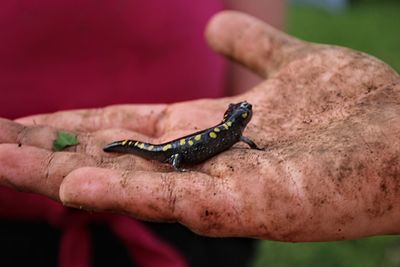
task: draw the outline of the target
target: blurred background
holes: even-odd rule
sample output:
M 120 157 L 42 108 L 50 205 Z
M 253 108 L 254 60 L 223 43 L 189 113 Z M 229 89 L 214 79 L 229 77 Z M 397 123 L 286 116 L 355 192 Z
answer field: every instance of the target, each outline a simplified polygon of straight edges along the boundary
M 287 27 L 289 33 L 303 39 L 316 42 L 335 44 L 350 47 L 373 55 L 381 59 L 390 65 L 399 72 L 400 68 L 400 0 L 347 0 L 292 0 L 289 5 Z
M 400 73 L 400 0 L 354 0 L 350 1 L 338 0 L 294 0 L 289 2 L 286 28 L 288 33 L 302 39 L 315 42 L 334 44 L 353 48 L 375 56 L 392 66 L 396 71 Z M 380 266 L 389 267 L 400 266 L 400 236 L 384 236 L 348 241 L 312 243 L 300 243 L 296 244 L 268 241 L 259 241 L 257 249 L 257 254 L 252 265 L 254 267 L 268 266 L 279 267 L 287 267 L 291 266 L 302 267 L 376 267 Z

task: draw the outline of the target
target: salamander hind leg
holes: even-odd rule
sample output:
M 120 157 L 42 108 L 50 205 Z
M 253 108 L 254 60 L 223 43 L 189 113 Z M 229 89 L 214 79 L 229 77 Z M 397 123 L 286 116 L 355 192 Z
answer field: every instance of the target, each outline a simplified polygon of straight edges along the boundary
M 250 146 L 251 149 L 263 150 L 265 149 L 260 148 L 250 139 L 244 136 L 241 136 L 240 141 L 244 142 L 245 143 Z
M 182 161 L 182 157 L 179 153 L 172 155 L 169 160 L 170 164 L 172 165 L 175 170 L 175 171 L 182 172 L 186 172 L 190 171 L 189 169 L 185 169 L 180 167 L 181 161 Z

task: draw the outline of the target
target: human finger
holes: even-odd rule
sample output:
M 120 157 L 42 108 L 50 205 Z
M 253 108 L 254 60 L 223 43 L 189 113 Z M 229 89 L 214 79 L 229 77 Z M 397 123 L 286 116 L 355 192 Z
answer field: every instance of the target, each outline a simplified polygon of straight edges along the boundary
M 75 170 L 65 178 L 60 188 L 60 199 L 66 205 L 92 210 L 104 210 L 127 213 L 141 219 L 156 221 L 176 221 L 188 226 L 193 231 L 213 236 L 234 235 L 235 233 L 232 229 L 237 227 L 238 200 L 235 194 L 228 190 L 230 181 L 222 178 L 216 178 L 206 174 L 197 172 L 180 173 L 172 172 L 165 173 L 142 171 L 127 171 L 88 167 Z M 235 229 L 237 234 L 243 233 Z
M 54 150 L 54 142 L 57 140 L 60 133 L 66 131 L 63 129 L 59 129 L 49 126 L 42 125 L 29 126 L 23 125 L 16 122 L 0 118 L 0 143 L 7 144 L 17 144 L 20 146 L 33 146 L 51 151 Z M 70 131 L 69 133 L 76 136 L 77 144 L 73 146 L 64 148 L 64 150 L 78 152 L 88 154 L 93 156 L 97 156 L 103 154 L 102 147 L 106 144 L 119 139 L 135 139 L 149 142 L 150 140 L 144 135 L 123 129 L 109 129 L 105 130 L 87 133 L 79 132 L 75 133 Z
M 25 126 L 10 120 L 0 118 L 0 143 L 6 144 L 7 143 L 12 144 L 27 145 L 34 146 L 46 149 L 51 150 L 53 142 L 56 139 L 58 130 L 51 127 L 45 126 L 32 126 L 34 127 Z
M 57 140 L 60 133 L 66 130 L 57 129 L 53 127 L 49 126 L 44 126 L 39 125 L 35 126 L 28 126 L 12 121 L 5 119 L 0 119 L 0 144 L 17 144 L 20 146 L 33 146 L 39 148 L 45 149 L 50 151 L 54 149 L 54 144 L 55 140 Z M 77 138 L 77 144 L 72 148 L 65 147 L 65 150 L 77 150 L 77 146 L 84 147 L 88 147 L 87 142 L 91 139 L 86 135 L 81 133 L 77 133 L 69 132 L 71 135 L 75 135 Z
M 93 109 L 82 109 L 78 110 L 62 111 L 50 114 L 44 114 L 31 116 L 18 119 L 16 121 L 25 125 L 50 125 L 57 128 L 61 128 L 72 131 L 90 132 L 108 128 L 123 128 L 149 135 L 154 135 L 157 130 L 156 127 L 156 123 L 162 115 L 166 106 L 164 105 L 117 105 L 103 108 Z
M 283 65 L 292 59 L 296 55 L 295 51 L 301 49 L 306 49 L 311 44 L 299 40 L 271 27 L 264 22 L 258 19 L 236 11 L 223 11 L 212 18 L 207 26 L 206 37 L 210 46 L 215 50 L 231 58 L 248 67 L 263 77 L 267 77 L 277 71 Z
M 7 119 L 0 118 L 0 143 L 16 143 L 17 138 L 23 130 L 25 128 L 20 124 L 19 124 Z
M 16 190 L 38 193 L 44 195 L 56 200 L 59 200 L 59 187 L 64 177 L 74 169 L 85 166 L 95 166 L 95 160 L 89 156 L 77 153 L 65 152 L 53 152 L 40 148 L 29 146 L 19 146 L 15 144 L 0 144 L 0 184 L 18 189 Z

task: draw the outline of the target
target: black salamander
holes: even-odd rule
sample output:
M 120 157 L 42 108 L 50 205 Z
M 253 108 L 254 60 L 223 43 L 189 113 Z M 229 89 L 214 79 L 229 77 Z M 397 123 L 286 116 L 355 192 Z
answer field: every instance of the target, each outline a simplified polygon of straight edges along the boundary
M 252 118 L 252 105 L 245 101 L 235 104 L 230 104 L 221 123 L 213 127 L 161 144 L 154 144 L 146 143 L 134 140 L 123 140 L 114 142 L 107 145 L 102 149 L 106 152 L 130 153 L 145 158 L 171 164 L 176 171 L 188 171 L 180 167 L 183 164 L 194 164 L 202 162 L 230 148 L 236 143 L 240 141 L 244 142 L 249 145 L 251 149 L 259 149 L 253 141 L 242 135 L 246 126 Z

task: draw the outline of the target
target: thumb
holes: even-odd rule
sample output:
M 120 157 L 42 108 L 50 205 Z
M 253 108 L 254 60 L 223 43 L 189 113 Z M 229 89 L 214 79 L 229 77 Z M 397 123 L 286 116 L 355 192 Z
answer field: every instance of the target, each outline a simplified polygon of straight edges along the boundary
M 265 78 L 275 72 L 295 55 L 296 50 L 309 45 L 308 43 L 287 35 L 258 19 L 236 11 L 223 11 L 213 17 L 208 24 L 206 31 L 206 37 L 209 44 L 216 51 L 246 66 Z

